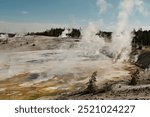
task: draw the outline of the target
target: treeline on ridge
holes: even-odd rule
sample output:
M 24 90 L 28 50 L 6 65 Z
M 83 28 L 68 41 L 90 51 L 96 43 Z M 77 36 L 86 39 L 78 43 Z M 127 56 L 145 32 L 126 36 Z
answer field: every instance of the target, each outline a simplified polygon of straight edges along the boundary
M 59 28 L 52 28 L 52 29 L 44 31 L 45 32 L 35 32 L 37 33 L 32 32 L 27 34 L 28 35 L 35 35 L 46 36 L 59 37 L 65 29 Z M 81 35 L 81 33 L 79 29 L 75 29 L 73 28 L 70 33 L 66 34 L 67 35 L 70 37 L 75 38 L 79 38 Z M 69 28 L 68 30 L 70 30 Z
M 150 46 L 150 30 L 142 30 L 142 28 L 140 28 L 140 29 L 136 31 L 137 30 L 133 30 L 132 33 L 134 36 L 133 35 L 132 45 L 135 46 Z M 41 32 L 31 32 L 30 34 L 30 32 L 25 35 L 35 35 L 46 36 L 59 37 L 65 29 L 66 28 L 52 28 L 52 29 Z M 71 29 L 70 33 L 66 34 L 67 36 L 68 34 L 68 37 L 76 38 L 80 38 L 82 36 L 81 33 L 81 29 L 77 29 L 73 28 L 74 29 Z M 95 35 L 98 35 L 102 37 L 107 38 L 109 40 L 111 40 L 112 34 L 112 32 L 100 31 Z M 8 37 L 14 37 L 15 35 L 16 34 L 8 33 Z M 1 34 L 6 34 L 4 33 L 0 33 Z M 68 30 L 70 30 L 69 28 Z
M 141 46 L 150 46 L 150 30 L 144 30 L 143 32 L 142 28 L 137 31 L 134 30 L 133 32 L 134 36 L 132 42 L 133 45 L 138 46 L 136 45 Z

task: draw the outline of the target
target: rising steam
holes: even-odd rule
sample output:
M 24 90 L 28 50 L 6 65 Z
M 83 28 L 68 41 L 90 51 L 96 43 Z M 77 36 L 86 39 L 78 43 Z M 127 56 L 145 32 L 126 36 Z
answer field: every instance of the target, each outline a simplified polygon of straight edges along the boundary
M 60 36 L 62 38 L 67 38 L 69 36 L 67 34 L 71 33 L 73 31 L 70 29 L 65 29 Z
M 129 18 L 135 9 L 136 12 L 136 10 L 145 15 L 147 12 L 144 8 L 144 4 L 143 0 L 122 0 L 120 3 L 119 8 L 119 12 L 118 14 L 116 27 L 112 35 L 112 41 L 109 45 L 109 53 L 111 53 L 112 54 L 115 61 L 120 60 L 122 61 L 127 60 L 129 59 L 129 55 L 131 51 L 131 43 L 133 36 L 130 31 L 128 25 Z M 95 46 L 93 47 L 97 52 L 98 48 L 99 50 L 103 47 L 107 45 L 106 44 L 104 41 L 104 39 L 99 39 L 101 41 L 96 41 L 94 40 L 98 40 L 99 36 L 95 36 L 96 32 L 98 32 L 98 27 L 91 23 L 90 23 L 86 30 L 84 31 L 83 32 L 83 40 L 86 40 L 86 42 L 94 43 L 96 44 L 90 44 Z M 108 6 L 110 6 L 110 4 L 105 0 L 97 0 L 97 4 L 99 8 L 100 14 L 107 10 Z M 98 44 L 99 42 L 99 47 L 97 46 Z
M 122 60 L 128 60 L 129 58 L 129 54 L 131 51 L 131 45 L 132 37 L 133 37 L 129 29 L 128 24 L 129 18 L 132 13 L 134 9 L 139 8 L 139 11 L 144 11 L 142 10 L 143 8 L 143 1 L 141 0 L 123 0 L 120 4 L 119 9 L 120 9 L 117 20 L 118 20 L 116 28 L 112 36 L 112 49 L 114 53 L 115 57 L 115 60 L 119 59 Z
M 93 22 L 89 22 L 88 26 L 82 31 L 82 48 L 83 46 L 86 51 L 88 55 L 89 53 L 92 54 L 96 55 L 99 54 L 100 51 L 99 51 L 105 44 L 104 40 L 103 38 L 99 38 L 99 36 L 95 34 L 101 29 L 99 29 L 99 25 L 98 24 Z

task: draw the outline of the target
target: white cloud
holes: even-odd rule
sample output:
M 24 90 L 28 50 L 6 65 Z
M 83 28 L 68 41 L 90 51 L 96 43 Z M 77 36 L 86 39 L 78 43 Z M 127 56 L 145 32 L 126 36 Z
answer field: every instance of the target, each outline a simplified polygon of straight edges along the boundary
M 101 14 L 105 12 L 105 11 L 112 5 L 106 2 L 108 1 L 104 0 L 97 0 L 97 5 L 99 8 L 99 13 Z
M 135 0 L 136 2 L 137 8 L 139 12 L 145 16 L 148 16 L 149 15 L 149 11 L 148 13 L 147 9 L 144 8 L 145 4 L 144 5 L 144 0 Z
M 23 15 L 30 13 L 27 11 L 21 11 L 21 14 L 25 14 Z

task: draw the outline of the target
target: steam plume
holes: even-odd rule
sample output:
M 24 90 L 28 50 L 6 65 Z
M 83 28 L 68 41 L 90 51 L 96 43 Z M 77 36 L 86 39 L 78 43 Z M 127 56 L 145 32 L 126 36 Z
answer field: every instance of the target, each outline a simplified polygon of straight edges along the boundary
M 99 36 L 95 34 L 97 34 L 99 30 L 98 23 L 90 22 L 89 22 L 88 26 L 83 30 L 82 35 L 82 40 L 83 44 L 82 42 L 83 45 L 82 45 L 86 51 L 86 52 L 94 54 L 99 54 L 99 50 L 105 45 L 104 39 L 99 37 Z
M 65 29 L 60 36 L 62 38 L 67 38 L 69 36 L 67 34 L 71 33 L 72 30 L 70 29 Z
M 143 1 L 141 0 L 123 0 L 120 4 L 119 8 L 120 10 L 119 15 L 118 13 L 118 18 L 117 27 L 115 31 L 112 36 L 112 44 L 113 50 L 115 57 L 115 59 L 126 60 L 129 58 L 129 54 L 131 51 L 131 45 L 132 37 L 131 33 L 128 28 L 128 23 L 129 17 L 132 13 L 134 9 L 139 8 L 139 9 L 141 12 L 143 7 L 142 4 L 143 6 Z
M 109 2 L 108 4 L 106 0 L 97 0 L 97 7 L 98 5 L 100 9 L 99 10 L 100 15 L 101 14 L 105 12 L 110 5 Z

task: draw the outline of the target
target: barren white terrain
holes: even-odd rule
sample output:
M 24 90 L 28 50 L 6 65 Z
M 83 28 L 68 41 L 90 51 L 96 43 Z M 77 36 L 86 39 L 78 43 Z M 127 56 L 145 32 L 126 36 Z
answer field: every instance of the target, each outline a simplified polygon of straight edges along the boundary
M 8 38 L 8 44 L 1 44 L 0 47 L 0 95 L 1 93 L 0 99 L 41 99 L 39 98 L 48 99 L 52 99 L 56 97 L 61 95 L 61 93 L 66 93 L 85 88 L 90 76 L 94 71 L 98 71 L 97 82 L 97 86 L 101 86 L 104 82 L 113 80 L 114 81 L 119 81 L 124 79 L 128 80 L 130 71 L 132 66 L 127 62 L 124 63 L 120 62 L 115 63 L 112 58 L 110 58 L 104 54 L 88 50 L 86 46 L 83 48 L 81 43 L 70 38 L 56 38 L 40 36 L 26 36 L 18 38 Z

